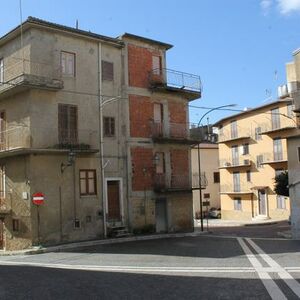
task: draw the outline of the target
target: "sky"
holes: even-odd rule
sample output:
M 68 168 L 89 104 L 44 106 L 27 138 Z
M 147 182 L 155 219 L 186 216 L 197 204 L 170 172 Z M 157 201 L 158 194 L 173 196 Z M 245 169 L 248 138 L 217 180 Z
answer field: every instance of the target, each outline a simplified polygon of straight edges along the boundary
M 246 107 L 253 107 L 277 99 L 277 86 L 286 83 L 285 64 L 293 59 L 292 52 L 300 47 L 300 0 L 133 0 L 22 0 L 22 16 L 23 22 L 29 15 L 64 25 L 75 27 L 77 18 L 80 29 L 87 30 L 109 36 L 115 37 L 127 32 L 151 38 L 175 45 L 167 53 L 167 68 L 202 76 L 203 93 L 201 99 L 190 102 L 190 121 L 196 124 L 207 110 L 193 107 L 216 107 L 229 104 L 238 104 L 234 109 L 242 110 Z M 20 23 L 19 0 L 1 1 L 0 36 Z M 212 123 L 235 112 L 215 110 L 208 115 L 209 120 L 203 121 Z

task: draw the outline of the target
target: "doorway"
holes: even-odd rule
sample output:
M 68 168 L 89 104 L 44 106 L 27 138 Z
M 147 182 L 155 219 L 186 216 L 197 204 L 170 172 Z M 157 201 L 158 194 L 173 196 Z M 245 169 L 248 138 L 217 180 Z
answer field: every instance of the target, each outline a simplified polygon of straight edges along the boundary
M 122 212 L 121 197 L 121 187 L 120 180 L 109 180 L 108 178 L 107 183 L 107 221 L 110 222 L 121 222 L 122 220 L 122 215 L 121 210 Z
M 262 189 L 258 190 L 258 215 L 265 216 L 267 216 L 267 196 L 266 191 L 265 189 Z
M 167 209 L 167 199 L 165 198 L 158 198 L 157 200 L 156 198 L 155 208 L 156 226 L 156 232 L 158 233 L 163 232 L 167 232 Z

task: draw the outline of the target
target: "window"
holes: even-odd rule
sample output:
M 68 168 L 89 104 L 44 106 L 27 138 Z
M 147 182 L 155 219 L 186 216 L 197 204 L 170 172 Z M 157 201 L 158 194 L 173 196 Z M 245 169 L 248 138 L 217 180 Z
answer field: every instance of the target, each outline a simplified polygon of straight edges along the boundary
M 92 221 L 92 217 L 89 215 L 87 215 L 86 218 L 86 223 L 91 223 Z
M 80 195 L 95 195 L 97 194 L 96 187 L 96 170 L 90 169 L 92 170 L 81 170 L 79 171 L 80 175 Z
M 59 139 L 59 143 L 61 146 L 66 145 L 75 145 L 77 144 L 78 136 L 77 121 L 78 117 L 78 111 L 77 106 L 61 104 L 59 104 L 58 107 L 58 121 Z
M 76 57 L 74 53 L 67 52 L 63 51 L 61 51 L 61 68 L 62 74 L 68 76 L 75 77 L 75 69 Z
M 4 61 L 2 57 L 0 60 L 0 86 L 4 81 Z
M 279 108 L 276 108 L 271 110 L 271 119 L 272 129 L 276 129 L 280 128 L 280 117 Z
M 214 172 L 213 175 L 214 179 L 214 183 L 220 183 L 220 173 L 218 172 Z
M 294 112 L 293 114 L 294 106 L 293 104 L 289 104 L 288 106 L 287 104 L 287 116 L 290 118 L 294 118 Z
M 232 153 L 232 165 L 234 166 L 239 165 L 239 150 L 237 145 L 234 145 L 234 147 L 233 145 L 231 149 Z
M 237 198 L 239 197 L 235 198 L 234 199 L 234 210 L 241 211 L 242 209 L 242 205 L 241 198 Z
M 12 228 L 14 232 L 18 232 L 20 230 L 20 226 L 19 221 L 18 219 L 13 219 L 12 222 Z
M 246 173 L 247 182 L 251 182 L 251 171 L 249 170 L 247 170 Z
M 258 140 L 256 141 L 261 140 L 262 140 L 262 137 L 260 133 L 261 133 L 261 127 L 256 127 L 255 130 L 255 140 Z
M 263 161 L 263 155 L 258 155 L 256 158 L 256 164 L 257 168 L 263 168 L 263 163 L 262 165 Z
M 6 133 L 7 135 L 6 128 L 6 118 L 5 111 L 1 111 L 0 114 L 0 148 L 1 150 L 5 150 L 6 146 Z
M 249 144 L 247 143 L 245 144 L 243 144 L 242 147 L 243 151 L 242 154 L 245 155 L 249 154 Z
M 283 154 L 282 147 L 282 143 L 280 138 L 277 138 L 273 140 L 273 149 L 274 161 L 278 161 L 283 160 Z
M 111 81 L 115 80 L 114 79 L 114 66 L 112 62 L 104 61 L 102 59 L 102 80 Z
M 236 120 L 232 121 L 231 122 L 231 138 L 233 139 L 238 137 L 238 133 L 237 122 Z
M 210 193 L 204 193 L 203 198 L 206 199 L 210 199 Z
M 277 202 L 277 208 L 280 209 L 286 209 L 285 197 L 280 195 L 278 195 L 276 196 Z
M 77 227 L 77 229 L 81 227 L 81 223 L 79 219 L 75 219 L 74 222 L 74 228 L 76 229 Z
M 162 56 L 152 56 L 152 66 L 153 74 L 157 75 L 161 75 L 162 64 L 161 57 Z
M 107 137 L 111 137 L 115 136 L 115 118 L 113 117 L 105 117 L 103 118 L 104 136 Z

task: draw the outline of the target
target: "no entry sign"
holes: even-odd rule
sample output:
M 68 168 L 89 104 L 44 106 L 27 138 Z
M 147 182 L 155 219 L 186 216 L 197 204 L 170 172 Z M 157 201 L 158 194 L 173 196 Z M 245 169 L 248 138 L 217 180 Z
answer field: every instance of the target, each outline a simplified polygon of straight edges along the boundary
M 32 196 L 32 202 L 36 205 L 42 205 L 44 202 L 44 194 L 40 192 L 36 192 L 38 193 L 34 193 Z

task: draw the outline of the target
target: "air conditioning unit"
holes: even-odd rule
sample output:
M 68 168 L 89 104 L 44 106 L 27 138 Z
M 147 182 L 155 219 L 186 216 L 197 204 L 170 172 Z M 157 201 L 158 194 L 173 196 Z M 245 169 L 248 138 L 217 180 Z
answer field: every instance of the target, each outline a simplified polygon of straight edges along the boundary
M 250 164 L 250 160 L 249 159 L 245 159 L 244 161 L 244 165 L 249 165 Z
M 225 161 L 224 166 L 227 167 L 231 166 L 231 163 L 230 162 L 226 162 Z

